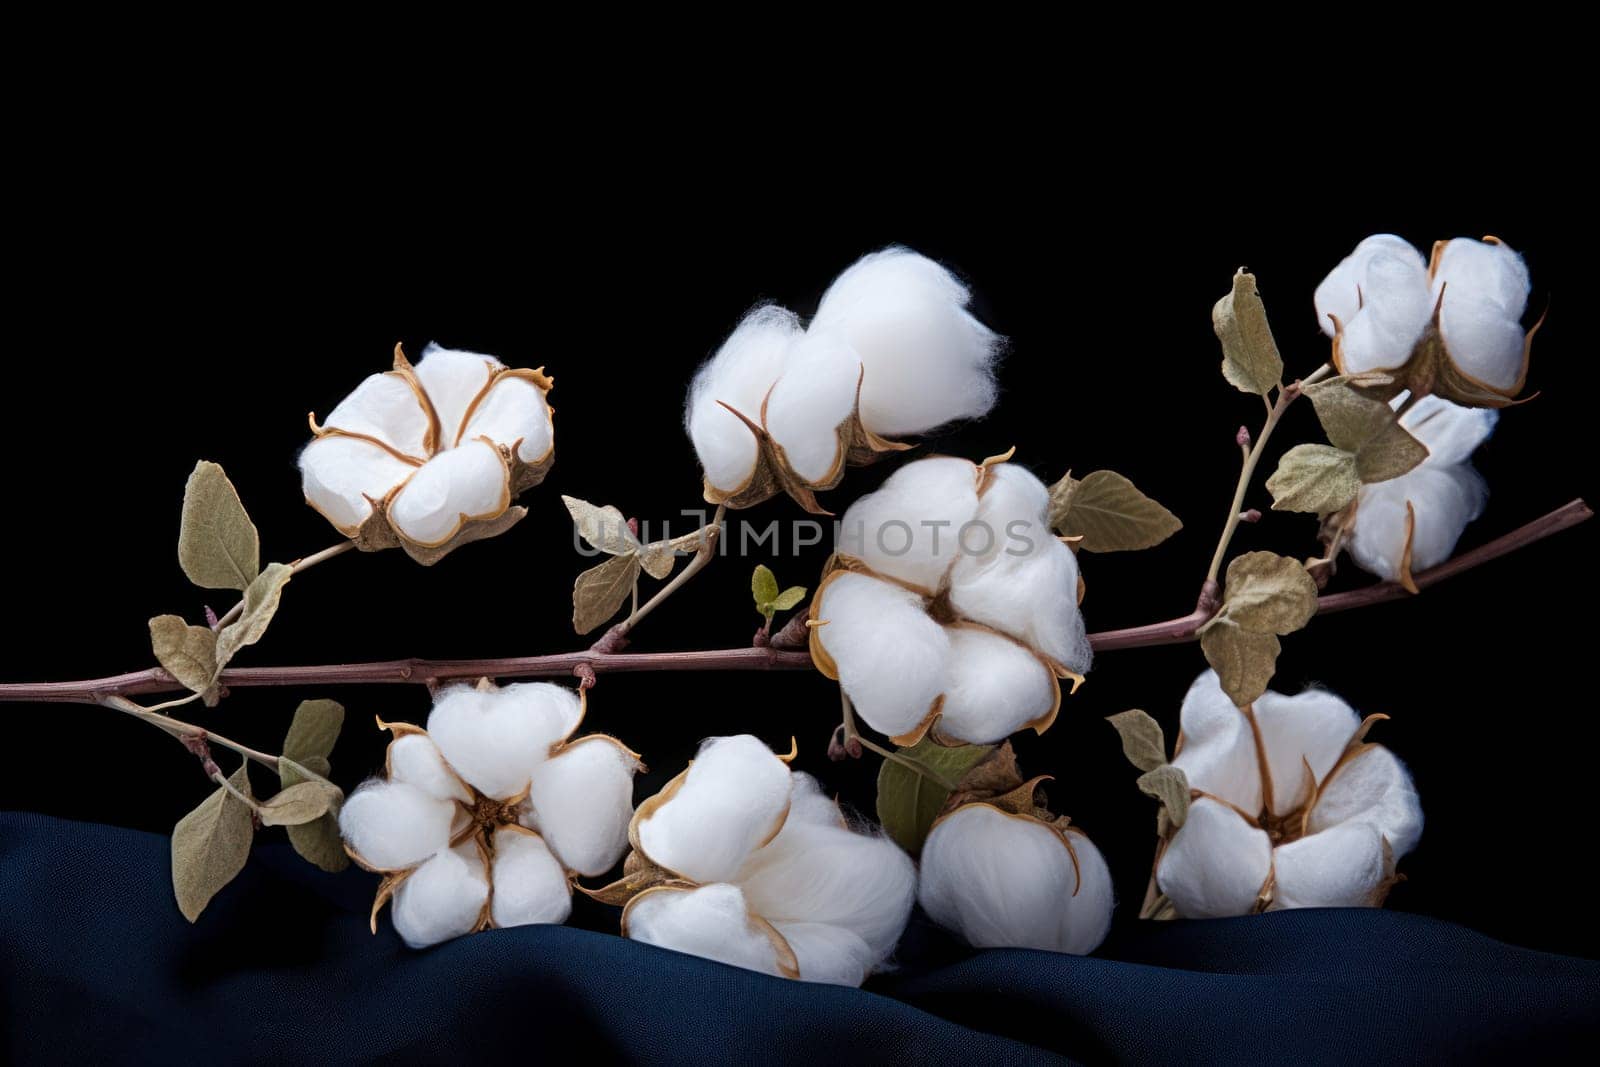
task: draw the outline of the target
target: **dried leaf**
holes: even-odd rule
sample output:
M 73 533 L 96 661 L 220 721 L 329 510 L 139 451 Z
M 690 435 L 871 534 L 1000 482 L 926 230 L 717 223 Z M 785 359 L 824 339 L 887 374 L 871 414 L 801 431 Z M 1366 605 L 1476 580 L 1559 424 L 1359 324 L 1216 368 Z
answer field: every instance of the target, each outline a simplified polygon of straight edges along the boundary
M 323 758 L 324 762 L 331 752 L 342 728 L 345 710 L 338 702 L 328 699 L 304 700 L 298 706 L 283 745 L 282 755 L 304 765 L 311 758 Z
M 1159 724 L 1150 715 L 1139 709 L 1131 709 L 1108 717 L 1107 721 L 1114 727 L 1120 736 L 1124 753 L 1129 762 L 1142 771 L 1151 771 L 1167 762 L 1163 732 Z
M 1218 301 L 1212 312 L 1214 330 L 1223 348 L 1222 372 L 1229 383 L 1244 392 L 1265 395 L 1282 381 L 1283 363 L 1272 335 L 1263 304 L 1258 292 L 1254 276 L 1241 268 L 1234 276 L 1231 292 Z
M 1082 537 L 1079 548 L 1092 553 L 1146 549 L 1160 543 L 1182 528 L 1182 522 L 1164 507 L 1138 490 L 1130 480 L 1112 470 L 1093 471 L 1081 480 L 1073 479 L 1070 473 L 1050 488 L 1050 524 L 1061 535 Z
M 1160 801 L 1173 827 L 1181 827 L 1186 820 L 1190 797 L 1190 791 L 1186 776 L 1182 769 L 1169 764 L 1164 764 L 1143 774 L 1137 781 L 1138 788 L 1147 795 Z
M 191 924 L 197 919 L 212 897 L 236 876 L 247 860 L 253 838 L 254 826 L 250 808 L 220 786 L 216 791 L 182 819 L 174 828 L 171 847 L 172 875 L 175 894 L 180 911 Z M 251 796 L 246 764 L 242 766 L 228 779 L 235 789 L 247 796 Z
M 337 803 L 329 812 L 310 822 L 285 827 L 291 844 L 300 856 L 321 869 L 330 873 L 337 873 L 349 867 L 350 860 L 344 849 L 337 819 Z M 281 785 L 286 789 L 308 781 L 295 767 L 280 761 L 279 772 Z M 312 772 L 327 777 L 331 770 L 326 757 L 308 756 L 296 761 Z
M 1361 483 L 1354 454 L 1328 445 L 1300 444 L 1289 450 L 1280 460 L 1276 470 L 1265 484 L 1274 499 L 1272 509 L 1325 515 L 1341 510 L 1356 498 Z
M 771 607 L 776 611 L 788 611 L 797 606 L 807 594 L 807 587 L 792 586 L 777 595 L 771 602 Z
M 1305 390 L 1331 443 L 1338 448 L 1355 454 L 1357 475 L 1362 483 L 1386 481 L 1401 476 L 1419 465 L 1428 455 L 1428 449 L 1401 425 L 1394 410 L 1387 404 L 1363 395 L 1350 385 L 1349 379 L 1341 377 L 1312 385 Z
M 1250 632 L 1285 635 L 1303 628 L 1317 611 L 1317 589 L 1315 581 L 1299 561 L 1269 552 L 1259 551 L 1237 556 L 1227 568 L 1223 609 L 1228 619 Z
M 190 475 L 185 489 L 178 547 L 180 565 L 191 582 L 203 588 L 248 589 L 259 573 L 259 537 L 233 486 L 220 465 L 201 460 Z
M 203 693 L 211 687 L 217 673 L 216 650 L 217 636 L 209 627 L 189 625 L 178 615 L 160 615 L 149 620 L 152 647 L 158 662 L 184 686 L 194 691 Z
M 1270 633 L 1254 633 L 1244 630 L 1226 618 L 1218 618 L 1201 632 L 1201 648 L 1209 664 L 1217 671 L 1222 688 L 1236 705 L 1242 707 L 1251 703 L 1264 693 L 1275 671 L 1276 660 L 1281 648 L 1277 636 Z
M 223 629 L 217 634 L 216 657 L 219 673 L 239 650 L 260 640 L 278 608 L 282 590 L 293 574 L 292 566 L 271 562 L 245 590 L 243 611 L 236 621 Z
M 944 807 L 951 792 L 926 777 L 892 760 L 885 760 L 879 769 L 876 808 L 880 823 L 901 847 L 915 855 L 932 825 Z M 943 747 L 926 738 L 916 745 L 900 751 L 951 781 L 958 782 L 993 750 L 989 746 Z
M 268 826 L 298 826 L 320 818 L 341 801 L 343 794 L 335 785 L 315 780 L 308 780 L 286 787 L 257 807 L 262 824 Z
M 629 528 L 626 519 L 615 506 L 598 507 L 584 500 L 563 495 L 563 500 L 581 537 L 595 549 L 613 555 L 623 555 L 638 551 L 641 546 L 637 538 Z
M 629 553 L 614 557 L 599 565 L 581 573 L 575 581 L 573 596 L 574 609 L 573 622 L 576 632 L 582 635 L 590 632 L 610 619 L 628 598 L 640 574 L 640 562 L 637 554 Z

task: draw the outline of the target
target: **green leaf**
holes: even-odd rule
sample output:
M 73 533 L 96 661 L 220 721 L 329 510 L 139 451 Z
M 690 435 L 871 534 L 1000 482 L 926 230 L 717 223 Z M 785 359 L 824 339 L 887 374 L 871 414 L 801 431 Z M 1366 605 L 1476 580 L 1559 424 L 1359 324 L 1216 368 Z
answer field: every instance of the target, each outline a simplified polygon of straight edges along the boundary
M 930 828 L 944 806 L 951 792 L 916 771 L 890 760 L 885 760 L 879 769 L 876 808 L 879 821 L 896 842 L 913 855 L 918 852 Z M 899 750 L 906 756 L 923 764 L 950 781 L 957 782 L 993 750 L 993 746 L 973 745 L 945 748 L 924 737 L 916 746 Z
M 1275 671 L 1276 660 L 1281 648 L 1277 635 L 1269 633 L 1253 633 L 1245 630 L 1224 616 L 1212 621 L 1201 633 L 1201 648 L 1209 664 L 1217 671 L 1222 689 L 1237 706 L 1242 707 L 1252 703 L 1264 693 Z
M 252 843 L 254 827 L 250 808 L 220 786 L 216 791 L 182 819 L 174 829 L 171 846 L 172 879 L 179 909 L 188 921 L 194 922 L 217 892 L 232 880 L 244 866 Z M 251 796 L 246 763 L 228 779 L 234 787 L 246 796 Z
M 773 603 L 779 595 L 779 586 L 774 574 L 768 566 L 762 564 L 755 567 L 752 577 L 752 591 L 755 602 L 759 610 Z
M 185 489 L 178 547 L 180 565 L 191 582 L 203 588 L 247 589 L 259 574 L 259 537 L 233 486 L 219 465 L 201 460 L 190 475 Z
M 258 805 L 258 813 L 263 826 L 298 826 L 322 817 L 342 800 L 343 793 L 334 785 L 315 780 L 307 780 L 285 788 L 269 799 Z
M 154 655 L 160 664 L 181 684 L 195 692 L 204 693 L 212 686 L 218 671 L 216 656 L 217 635 L 207 627 L 190 625 L 177 615 L 161 615 L 148 620 Z
M 341 704 L 328 698 L 302 701 L 298 706 L 283 745 L 282 756 L 303 764 L 315 756 L 325 759 L 330 755 L 342 728 L 345 713 Z
M 293 575 L 292 566 L 271 562 L 260 574 L 245 592 L 243 609 L 239 618 L 218 633 L 216 649 L 217 668 L 219 673 L 240 649 L 255 643 L 263 636 L 278 608 L 283 587 Z
M 1212 312 L 1214 330 L 1221 343 L 1223 351 L 1222 371 L 1228 382 L 1243 392 L 1265 395 L 1281 383 L 1283 364 L 1272 334 L 1254 276 L 1241 268 L 1234 276 L 1231 292 L 1218 301 Z
M 803 600 L 807 593 L 807 587 L 792 586 L 782 592 L 771 602 L 771 606 L 777 611 L 787 611 L 793 609 Z
M 350 861 L 344 847 L 337 819 L 337 803 L 329 812 L 307 823 L 285 826 L 291 844 L 300 856 L 324 871 L 337 873 L 347 868 Z M 286 789 L 308 781 L 297 768 L 280 760 L 279 773 L 281 784 Z M 326 757 L 309 756 L 297 761 L 310 771 L 326 778 L 331 770 Z
M 623 514 L 613 506 L 598 507 L 581 499 L 563 495 L 562 499 L 568 510 L 580 535 L 592 547 L 611 555 L 624 555 L 638 551 L 641 547 L 637 538 L 629 528 Z
M 1364 483 L 1381 482 L 1401 476 L 1419 465 L 1428 455 L 1428 449 L 1401 425 L 1394 410 L 1387 404 L 1363 395 L 1352 387 L 1348 378 L 1340 377 L 1307 387 L 1306 392 L 1332 445 L 1355 455 L 1358 479 Z
M 577 634 L 586 634 L 610 619 L 630 596 L 640 572 L 640 563 L 637 554 L 629 553 L 614 557 L 580 574 L 575 582 L 573 594 L 574 613 L 573 622 Z
M 1141 492 L 1130 480 L 1112 470 L 1093 471 L 1081 480 L 1073 479 L 1070 472 L 1050 488 L 1050 524 L 1061 535 L 1082 537 L 1079 547 L 1084 551 L 1105 552 L 1146 549 L 1163 542 L 1182 527 L 1181 521 L 1164 507 Z
M 1174 827 L 1181 827 L 1186 820 L 1190 799 L 1190 791 L 1186 776 L 1182 769 L 1169 764 L 1164 764 L 1148 771 L 1137 780 L 1138 788 L 1147 795 L 1160 801 Z
M 1355 499 L 1361 485 L 1354 453 L 1327 445 L 1301 444 L 1289 450 L 1280 460 L 1276 470 L 1265 485 L 1274 498 L 1273 509 L 1327 515 L 1342 509 Z
M 1139 709 L 1131 709 L 1108 717 L 1107 721 L 1115 728 L 1120 737 L 1124 753 L 1129 762 L 1142 771 L 1151 771 L 1167 762 L 1163 732 L 1159 724 L 1150 715 Z
M 1227 618 L 1249 632 L 1285 635 L 1303 628 L 1315 613 L 1318 605 L 1318 591 L 1315 581 L 1302 564 L 1293 559 L 1262 550 L 1237 556 L 1229 565 L 1226 576 L 1223 610 Z

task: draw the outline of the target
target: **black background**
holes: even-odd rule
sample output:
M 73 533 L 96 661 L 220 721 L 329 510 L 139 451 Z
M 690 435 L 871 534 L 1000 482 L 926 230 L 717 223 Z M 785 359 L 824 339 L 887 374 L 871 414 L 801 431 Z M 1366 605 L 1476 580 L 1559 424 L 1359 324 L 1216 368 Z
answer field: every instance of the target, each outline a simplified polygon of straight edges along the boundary
M 414 354 L 431 338 L 553 374 L 557 461 L 520 527 L 423 569 L 398 552 L 347 556 L 294 580 L 268 637 L 236 660 L 241 665 L 530 654 L 582 647 L 570 626 L 570 583 L 587 562 L 573 554 L 562 492 L 658 521 L 699 505 L 698 469 L 680 422 L 687 379 L 752 303 L 772 298 L 808 315 L 827 282 L 859 254 L 899 241 L 946 262 L 972 283 L 980 316 L 1011 340 L 993 414 L 925 447 L 979 458 L 1008 448 L 1044 479 L 1114 467 L 1177 512 L 1186 528 L 1152 552 L 1083 557 L 1090 630 L 1136 625 L 1190 610 L 1237 473 L 1236 426 L 1260 424 L 1261 404 L 1222 382 L 1208 311 L 1240 263 L 1256 271 L 1291 374 L 1308 372 L 1328 356 L 1310 305 L 1313 286 L 1366 233 L 1393 229 L 1426 249 L 1436 237 L 1495 233 L 1526 254 L 1548 322 L 1537 343 L 1527 405 L 1509 410 L 1477 463 L 1493 487 L 1488 509 L 1461 542 L 1470 548 L 1594 489 L 1592 271 L 1559 190 L 1458 169 L 1447 183 L 1399 173 L 1385 183 L 1312 162 L 1328 182 L 1302 189 L 1289 166 L 1244 182 L 1203 151 L 1048 174 L 1015 160 L 997 160 L 986 185 L 921 168 L 857 166 L 779 190 L 760 167 L 680 191 L 674 157 L 647 153 L 594 175 L 560 154 L 529 170 L 447 182 L 443 163 L 374 161 L 357 169 L 235 145 L 163 162 L 164 142 L 132 157 L 112 138 L 87 157 L 34 163 L 10 221 L 6 489 L 3 680 L 80 678 L 148 667 L 147 617 L 232 603 L 186 584 L 173 551 L 183 482 L 197 457 L 224 464 L 262 532 L 264 559 L 291 559 L 333 543 L 335 532 L 302 502 L 295 462 L 309 409 L 324 415 L 365 375 L 385 368 L 396 340 Z M 1516 943 L 1593 957 L 1600 949 L 1584 868 L 1594 805 L 1593 530 L 1583 528 L 1398 603 L 1325 618 L 1286 641 L 1275 689 L 1324 682 L 1364 712 L 1393 716 L 1374 733 L 1413 768 L 1429 822 L 1390 905 L 1448 918 Z M 876 761 L 831 765 L 824 751 L 838 712 L 834 688 L 816 674 L 663 673 L 601 677 L 587 726 L 616 734 L 647 757 L 640 799 L 678 771 L 702 737 L 750 730 L 780 748 L 798 736 L 801 767 L 870 812 Z M 1120 891 L 1119 922 L 1132 922 L 1148 875 L 1154 815 L 1103 716 L 1139 705 L 1174 732 L 1179 699 L 1203 663 L 1196 646 L 1104 653 L 1049 735 L 1017 741 L 1026 768 L 1057 776 L 1050 795 L 1107 853 Z M 164 832 L 209 790 L 194 761 L 158 731 L 103 709 L 64 706 L 7 706 L 1 805 Z M 350 788 L 380 764 L 383 739 L 372 718 L 423 720 L 429 703 L 421 687 L 239 691 L 193 720 L 258 747 L 275 749 L 297 699 L 329 694 L 349 708 L 334 775 Z M 745 645 L 757 623 L 747 591 L 752 558 L 720 560 L 635 632 L 636 651 Z M 1303 556 L 1313 550 L 1314 520 L 1273 513 L 1234 542 Z M 814 585 L 825 548 L 793 556 L 770 561 L 781 582 Z M 823 500 L 839 511 L 892 468 L 857 470 Z M 1297 405 L 1281 431 L 1282 447 L 1317 434 L 1310 407 Z M 781 499 L 745 514 L 758 524 L 801 517 Z M 1371 580 L 1346 566 L 1334 589 Z M 602 928 L 610 917 L 596 908 L 579 920 Z

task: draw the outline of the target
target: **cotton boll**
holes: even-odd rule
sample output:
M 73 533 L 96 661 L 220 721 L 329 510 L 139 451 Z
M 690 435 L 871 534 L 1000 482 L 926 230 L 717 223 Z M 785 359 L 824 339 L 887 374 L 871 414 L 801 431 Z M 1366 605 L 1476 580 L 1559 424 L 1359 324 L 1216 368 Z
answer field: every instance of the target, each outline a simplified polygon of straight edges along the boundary
M 940 265 L 905 248 L 892 247 L 864 257 L 841 274 L 824 294 L 810 328 L 814 331 L 835 331 L 844 336 L 860 355 L 865 371 L 861 389 L 860 415 L 869 430 L 891 436 L 922 432 L 956 419 L 983 416 L 993 405 L 997 390 L 992 370 L 1002 340 L 964 309 L 970 297 L 966 287 Z
M 739 888 L 728 884 L 714 884 L 691 890 L 651 889 L 632 899 L 623 912 L 624 934 L 633 940 L 772 975 L 781 975 L 776 947 L 767 933 L 752 920 Z
M 1410 852 L 1420 838 L 1423 822 L 1420 800 L 1405 767 L 1387 748 L 1371 745 L 1337 769 L 1324 785 L 1307 821 L 1308 832 L 1318 833 L 1337 824 L 1360 821 L 1370 823 L 1387 839 L 1396 859 Z
M 1417 400 L 1400 419 L 1402 426 L 1428 448 L 1426 464 L 1438 466 L 1466 463 L 1475 451 L 1491 434 L 1497 422 L 1498 412 L 1491 409 L 1469 408 L 1454 404 L 1435 395 L 1428 395 Z
M 1270 910 L 1304 907 L 1352 907 L 1373 905 L 1375 893 L 1384 880 L 1385 868 L 1381 835 L 1369 824 L 1353 823 L 1335 826 L 1279 847 L 1274 852 L 1274 889 Z
M 1358 495 L 1354 527 L 1347 545 L 1350 554 L 1364 570 L 1389 580 L 1398 580 L 1406 540 L 1407 502 L 1411 502 L 1414 518 L 1411 566 L 1414 573 L 1448 561 L 1465 527 L 1480 515 L 1488 496 L 1486 484 L 1477 472 L 1467 465 L 1440 466 L 1425 464 L 1396 479 L 1364 485 Z
M 419 949 L 469 933 L 476 927 L 490 891 L 481 857 L 471 842 L 440 852 L 419 867 L 396 890 L 393 897 L 391 916 L 394 927 L 409 947 Z
M 784 452 L 793 470 L 807 481 L 818 482 L 830 474 L 841 457 L 837 430 L 853 413 L 861 366 L 855 351 L 839 336 L 813 332 L 803 335 L 791 348 L 783 372 L 766 401 L 765 427 Z
M 816 618 L 824 624 L 812 631 L 837 670 L 839 681 L 863 718 L 873 729 L 893 737 L 913 731 L 926 719 L 935 701 L 949 686 L 950 641 L 944 629 L 926 614 L 921 597 L 897 586 L 859 573 L 839 573 L 829 579 L 816 602 Z
M 1440 330 L 1446 349 L 1456 366 L 1477 380 L 1497 389 L 1511 389 L 1522 373 L 1525 336 L 1520 324 L 1530 289 L 1528 270 L 1521 257 L 1506 245 L 1459 238 L 1449 241 L 1439 255 L 1432 292 L 1440 298 Z
M 954 739 L 975 744 L 995 743 L 1049 714 L 1059 694 L 1052 671 L 1025 646 L 983 629 L 969 626 L 952 626 L 944 628 L 950 643 L 950 678 L 938 725 L 940 732 Z
M 448 767 L 434 742 L 427 736 L 420 734 L 405 734 L 393 741 L 388 748 L 389 781 L 409 784 L 438 799 L 471 803 L 471 793 Z
M 1077 605 L 1078 565 L 1072 550 L 1039 527 L 1034 527 L 1026 540 L 1008 540 L 1005 547 L 987 557 L 962 554 L 951 573 L 950 600 L 956 611 L 967 619 L 989 625 L 1025 643 L 1066 668 L 1081 673 L 1088 671 L 1093 656 L 1084 621 Z
M 923 845 L 919 901 L 934 921 L 960 934 L 974 947 L 1022 947 L 1081 954 L 1095 950 L 1109 929 L 1113 905 L 1113 890 L 1109 872 L 1099 850 L 1080 833 L 1068 838 L 1034 820 L 1009 815 L 989 806 L 978 804 L 960 808 L 938 821 Z
M 856 500 L 840 522 L 838 551 L 859 558 L 881 574 L 915 585 L 932 595 L 939 590 L 951 566 L 961 553 L 957 533 L 978 514 L 977 467 L 964 459 L 935 456 L 904 465 L 876 491 Z
M 385 870 L 400 870 L 414 866 L 449 845 L 454 807 L 409 784 L 370 781 L 359 788 L 346 799 L 339 813 L 340 830 L 346 842 L 368 865 Z
M 299 463 L 302 474 L 303 491 L 308 502 L 346 535 L 351 535 L 372 514 L 370 499 L 380 501 L 395 487 L 413 475 L 418 468 L 397 458 L 384 449 L 368 441 L 331 433 L 312 441 L 301 453 Z
M 734 879 L 740 885 L 752 910 L 773 923 L 820 923 L 850 931 L 869 947 L 868 970 L 888 956 L 903 933 L 915 895 L 917 873 L 910 858 L 887 837 L 853 832 L 842 824 L 838 811 L 821 794 L 816 782 L 807 775 L 795 774 L 792 810 L 776 838 L 753 854 Z
M 1253 827 L 1231 809 L 1213 799 L 1201 798 L 1191 803 L 1185 823 L 1171 839 L 1159 863 L 1156 876 L 1159 889 L 1169 897 L 1180 915 L 1186 918 L 1210 918 L 1243 915 L 1251 911 L 1271 869 L 1272 847 L 1267 832 Z
M 684 877 L 702 884 L 732 880 L 751 853 L 777 834 L 788 813 L 792 780 L 787 766 L 761 741 L 749 735 L 709 739 L 703 744 L 676 792 L 637 824 L 639 846 L 650 860 Z
M 496 448 L 481 440 L 475 440 L 437 455 L 415 473 L 389 504 L 389 518 L 398 531 L 414 542 L 425 545 L 441 544 L 453 537 L 465 520 L 499 516 L 510 503 L 508 475 L 504 461 Z
M 1434 302 L 1428 287 L 1426 272 L 1413 249 L 1408 257 L 1381 253 L 1373 256 L 1367 264 L 1362 285 L 1363 307 L 1345 324 L 1340 336 L 1341 369 L 1347 374 L 1396 368 L 1406 363 L 1432 316 Z
M 538 835 L 501 828 L 494 834 L 493 885 L 491 915 L 494 925 L 501 928 L 538 923 L 563 923 L 571 912 L 571 890 L 563 867 Z
M 460 435 L 462 422 L 469 408 L 479 396 L 502 365 L 492 357 L 476 353 L 446 349 L 430 341 L 424 350 L 422 359 L 416 364 L 415 373 L 431 403 L 439 423 L 439 443 L 441 448 L 450 448 Z
M 1199 676 L 1185 696 L 1180 715 L 1182 742 L 1179 754 L 1170 762 L 1184 771 L 1191 788 L 1203 790 L 1251 812 L 1258 812 L 1262 805 L 1261 783 L 1254 739 L 1247 719 L 1222 690 L 1216 671 L 1208 670 Z
M 505 375 L 480 398 L 460 436 L 462 442 L 483 436 L 508 448 L 515 444 L 518 458 L 527 463 L 537 462 L 548 453 L 553 441 L 550 413 L 544 393 L 528 379 L 517 375 Z
M 866 942 L 849 930 L 821 923 L 774 923 L 774 927 L 787 943 L 795 956 L 801 980 L 857 988 L 882 962 Z
M 410 383 L 400 374 L 390 372 L 370 376 L 334 408 L 322 425 L 326 428 L 372 437 L 393 449 L 419 460 L 425 459 L 429 453 L 426 441 L 429 424 L 421 401 Z
M 486 795 L 506 800 L 527 789 L 532 772 L 547 758 L 551 748 L 576 724 L 572 709 L 575 698 L 558 686 L 547 683 L 532 683 L 482 691 L 474 687 L 456 686 L 445 691 L 437 699 L 428 721 L 428 731 L 441 753 L 462 778 Z
M 729 405 L 754 422 L 759 422 L 762 403 L 783 371 L 789 349 L 802 331 L 796 316 L 782 307 L 762 306 L 749 313 L 709 361 L 700 368 L 690 386 L 685 424 L 710 485 L 726 492 L 737 490 L 751 477 L 758 456 L 757 441 L 748 426 L 721 405 Z
M 637 760 L 608 737 L 591 737 L 572 743 L 534 771 L 529 799 L 532 810 L 532 821 L 564 865 L 587 877 L 602 874 L 616 864 L 627 845 L 627 828 L 633 813 L 632 797 L 633 777 L 639 766 Z
M 1365 283 L 1368 264 L 1375 256 L 1384 255 L 1409 263 L 1425 276 L 1426 267 L 1419 253 L 1406 241 L 1392 234 L 1378 234 L 1365 238 L 1351 254 L 1339 263 L 1316 289 L 1314 299 L 1318 322 L 1325 334 L 1331 337 L 1335 335 L 1334 316 L 1341 323 L 1350 323 L 1360 310 L 1365 292 L 1359 290 Z
M 1349 705 L 1332 693 L 1313 689 L 1292 698 L 1269 690 L 1255 701 L 1253 707 L 1273 784 L 1273 814 L 1285 815 L 1310 800 L 1314 783 L 1323 780 L 1342 754 L 1359 725 L 1360 718 Z M 1306 780 L 1306 765 L 1310 768 L 1313 781 Z
M 1434 292 L 1453 291 L 1474 301 L 1492 305 L 1513 319 L 1519 319 L 1525 310 L 1531 283 L 1527 267 L 1521 256 L 1504 243 L 1479 241 L 1469 238 L 1456 238 L 1446 243 L 1440 254 L 1433 282 Z

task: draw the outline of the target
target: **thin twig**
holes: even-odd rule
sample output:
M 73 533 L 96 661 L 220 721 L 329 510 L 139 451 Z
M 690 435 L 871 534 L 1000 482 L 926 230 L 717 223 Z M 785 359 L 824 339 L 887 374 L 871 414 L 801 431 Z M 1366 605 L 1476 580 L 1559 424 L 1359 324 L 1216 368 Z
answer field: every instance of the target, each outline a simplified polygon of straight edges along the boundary
M 958 785 L 919 761 L 900 752 L 886 748 L 861 735 L 856 722 L 851 701 L 841 685 L 840 690 L 842 721 L 846 743 L 853 741 L 884 759 L 904 766 L 921 776 L 949 791 L 954 791 Z
M 346 540 L 295 561 L 291 565 L 291 574 L 298 574 L 324 561 L 335 557 L 353 549 L 355 545 L 354 541 Z M 245 599 L 241 598 L 226 614 L 219 618 L 213 628 L 219 630 L 237 619 L 243 611 Z

